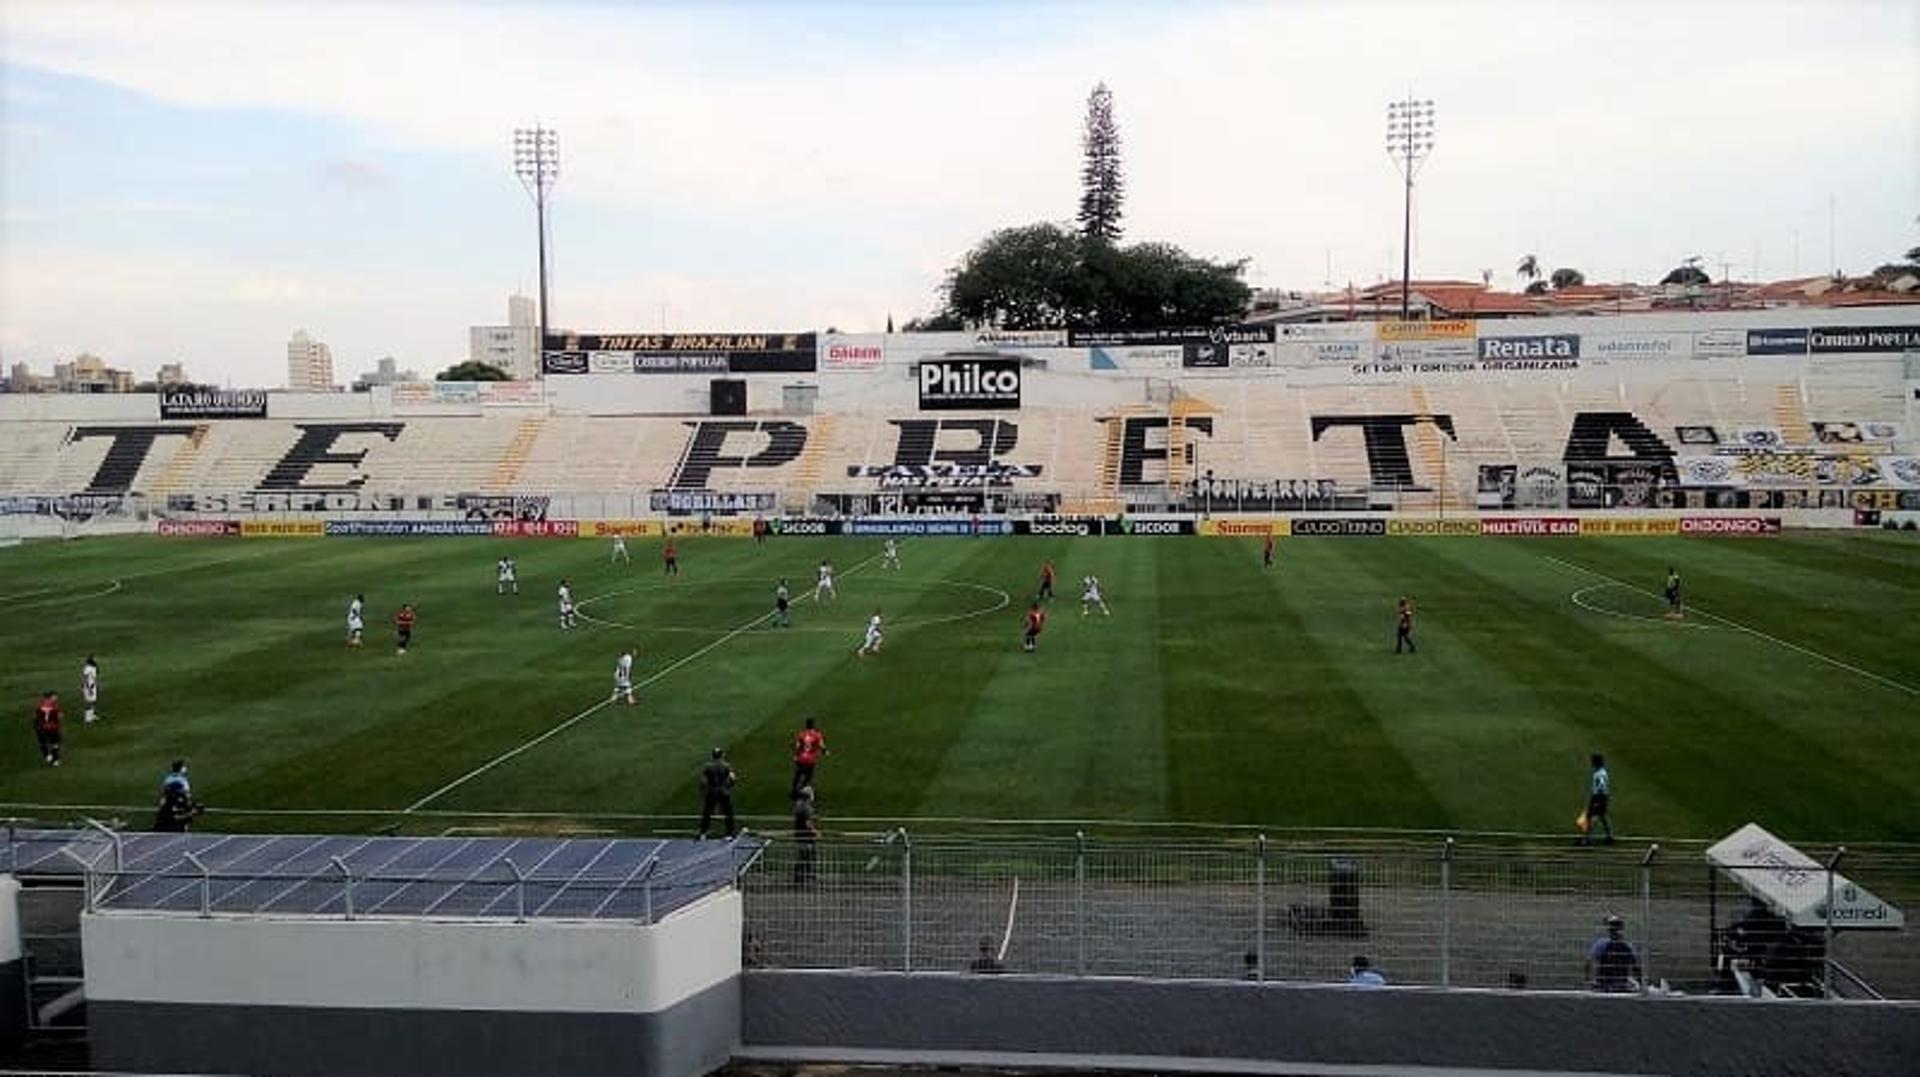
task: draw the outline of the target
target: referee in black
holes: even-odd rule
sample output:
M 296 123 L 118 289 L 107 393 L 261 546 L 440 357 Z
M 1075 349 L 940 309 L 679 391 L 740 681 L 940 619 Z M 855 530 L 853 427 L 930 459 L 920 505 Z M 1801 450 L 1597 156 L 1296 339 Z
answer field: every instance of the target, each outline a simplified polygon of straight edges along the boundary
M 716 810 L 724 815 L 727 838 L 733 838 L 737 832 L 737 827 L 731 792 L 738 779 L 737 775 L 726 759 L 723 748 L 712 748 L 710 760 L 701 770 L 702 804 L 699 838 L 706 839 Z

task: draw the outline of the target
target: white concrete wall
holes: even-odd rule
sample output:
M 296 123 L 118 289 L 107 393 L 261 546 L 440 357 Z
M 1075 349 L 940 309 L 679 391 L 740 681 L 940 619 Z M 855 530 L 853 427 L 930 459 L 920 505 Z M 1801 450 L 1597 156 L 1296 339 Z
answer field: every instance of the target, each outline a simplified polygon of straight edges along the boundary
M 0 965 L 18 961 L 22 955 L 18 906 L 19 884 L 12 875 L 0 875 Z
M 529 922 L 255 917 L 199 917 L 121 912 L 86 914 L 81 921 L 87 998 L 111 1001 L 189 1004 L 647 1014 L 660 1012 L 740 973 L 741 901 L 739 892 L 726 889 L 651 925 L 614 921 Z

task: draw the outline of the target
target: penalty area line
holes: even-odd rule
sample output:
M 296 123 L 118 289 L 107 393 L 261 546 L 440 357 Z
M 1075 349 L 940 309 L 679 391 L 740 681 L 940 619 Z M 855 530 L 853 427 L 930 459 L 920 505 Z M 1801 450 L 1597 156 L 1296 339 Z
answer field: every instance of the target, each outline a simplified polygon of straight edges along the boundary
M 401 814 L 412 814 L 480 776 L 557 736 L 614 703 L 618 697 L 609 695 L 578 713 L 516 747 L 504 752 L 426 795 L 407 807 Z M 632 686 L 635 691 L 645 688 L 761 624 L 774 615 L 770 610 L 728 631 L 711 642 L 675 660 Z M 850 575 L 879 557 L 875 555 L 847 570 L 843 575 Z M 818 590 L 817 586 L 802 596 L 802 600 L 813 597 Z
M 1912 696 L 1920 696 L 1920 689 L 1854 665 L 1696 606 L 1686 606 L 1689 610 L 1714 620 L 1728 627 L 1804 655 Z M 1547 555 L 1545 559 L 1556 564 L 1578 571 L 1653 598 L 1660 598 L 1655 593 L 1583 565 Z

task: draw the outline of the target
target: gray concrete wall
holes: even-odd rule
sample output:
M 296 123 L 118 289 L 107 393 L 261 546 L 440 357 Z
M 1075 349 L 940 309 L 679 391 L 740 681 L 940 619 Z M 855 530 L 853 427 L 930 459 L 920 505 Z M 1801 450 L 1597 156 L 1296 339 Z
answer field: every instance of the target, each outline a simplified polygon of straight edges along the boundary
M 281 1077 L 548 1077 L 557 1073 L 585 1077 L 683 1077 L 710 1072 L 727 1062 L 739 1028 L 739 985 L 734 978 L 657 1013 L 505 1012 L 501 1011 L 223 1005 L 112 1001 L 89 1003 L 91 1062 L 95 1069 L 139 1072 L 260 1074 Z
M 1293 1065 L 1406 1066 L 1687 1075 L 1853 1074 L 1857 1077 L 1912 1077 L 1920 1068 L 1920 1004 L 1847 1004 L 1395 988 L 1369 991 L 1333 986 L 864 973 L 759 971 L 743 975 L 742 1051 L 756 1058 L 885 1057 L 935 1062 L 976 1054 L 1012 1052 L 1032 1056 L 1130 1058 L 1144 1068 L 1174 1069 L 1240 1062 Z

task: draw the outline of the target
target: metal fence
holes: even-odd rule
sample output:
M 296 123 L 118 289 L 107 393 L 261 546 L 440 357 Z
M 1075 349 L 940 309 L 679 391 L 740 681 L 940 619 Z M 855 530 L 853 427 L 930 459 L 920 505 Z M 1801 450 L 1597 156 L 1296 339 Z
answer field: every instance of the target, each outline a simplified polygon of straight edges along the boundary
M 931 838 L 897 830 L 885 835 L 774 841 L 742 880 L 746 904 L 745 960 L 750 967 L 859 968 L 938 973 L 989 971 L 1067 975 L 1337 982 L 1347 980 L 1354 957 L 1364 956 L 1390 983 L 1487 988 L 1581 989 L 1591 986 L 1587 957 L 1610 915 L 1622 917 L 1645 985 L 1692 993 L 1732 989 L 1734 979 L 1721 954 L 1722 931 L 1749 906 L 1741 887 L 1706 865 L 1699 845 L 1575 848 L 1434 842 L 1186 842 Z M 1839 931 L 1821 941 L 1814 979 L 1844 997 L 1920 998 L 1920 938 L 1912 931 Z M 1849 854 L 1842 870 L 1898 906 L 1920 900 L 1920 850 Z

